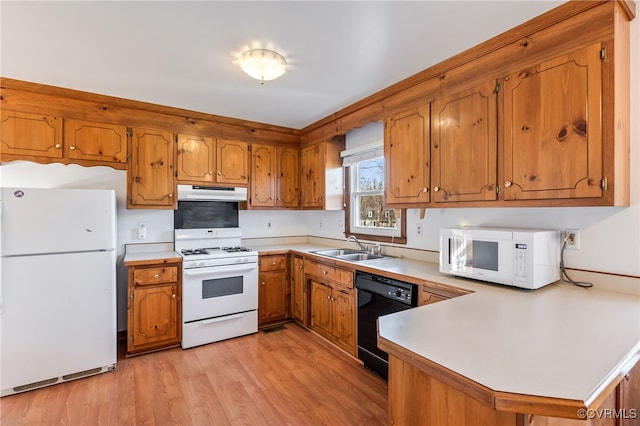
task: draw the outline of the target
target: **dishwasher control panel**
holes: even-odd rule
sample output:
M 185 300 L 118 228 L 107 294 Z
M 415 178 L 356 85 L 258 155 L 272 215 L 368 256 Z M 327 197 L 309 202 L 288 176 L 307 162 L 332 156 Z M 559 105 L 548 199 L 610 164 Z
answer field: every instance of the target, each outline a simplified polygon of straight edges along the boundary
M 411 302 L 412 298 L 412 290 L 410 289 L 388 285 L 387 296 L 392 299 L 403 301 Z

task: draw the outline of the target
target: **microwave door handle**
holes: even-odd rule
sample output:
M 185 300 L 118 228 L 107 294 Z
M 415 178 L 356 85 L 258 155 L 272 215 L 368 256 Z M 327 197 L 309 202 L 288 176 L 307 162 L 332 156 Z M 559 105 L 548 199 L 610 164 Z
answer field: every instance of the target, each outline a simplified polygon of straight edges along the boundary
M 183 271 L 186 276 L 196 276 L 218 274 L 228 272 L 242 272 L 249 271 L 253 270 L 257 268 L 257 264 L 250 264 L 250 266 L 241 266 L 235 265 L 221 266 L 217 266 L 198 269 L 187 269 Z

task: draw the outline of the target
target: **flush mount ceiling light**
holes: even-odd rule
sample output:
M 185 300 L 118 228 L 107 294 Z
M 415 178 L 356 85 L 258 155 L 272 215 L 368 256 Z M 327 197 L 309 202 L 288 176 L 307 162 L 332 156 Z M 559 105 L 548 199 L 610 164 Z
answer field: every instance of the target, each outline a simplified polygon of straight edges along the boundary
M 286 71 L 286 61 L 284 57 L 277 52 L 265 49 L 251 49 L 242 53 L 239 60 L 240 65 L 245 72 L 250 76 L 258 80 L 263 84 L 266 81 L 273 80 L 283 75 Z

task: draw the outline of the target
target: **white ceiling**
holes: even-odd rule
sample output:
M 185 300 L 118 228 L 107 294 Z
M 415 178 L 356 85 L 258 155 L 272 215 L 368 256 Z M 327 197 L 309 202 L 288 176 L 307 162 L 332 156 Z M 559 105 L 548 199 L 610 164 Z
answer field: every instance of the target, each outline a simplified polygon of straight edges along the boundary
M 284 126 L 301 128 L 388 86 L 557 6 L 561 1 L 322 1 L 194 2 L 178 1 L 38 2 L 1 0 L 0 5 L 1 39 L 0 74 L 6 77 Z M 235 55 L 254 45 L 279 50 L 286 58 L 290 68 L 282 78 L 261 85 L 243 73 L 235 62 Z

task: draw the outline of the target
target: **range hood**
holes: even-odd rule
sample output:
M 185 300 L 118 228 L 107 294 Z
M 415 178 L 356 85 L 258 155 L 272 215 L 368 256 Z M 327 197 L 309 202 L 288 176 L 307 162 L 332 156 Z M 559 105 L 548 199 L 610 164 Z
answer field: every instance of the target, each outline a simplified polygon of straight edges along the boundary
M 239 187 L 232 188 L 212 186 L 190 185 L 178 185 L 178 200 L 187 201 L 248 201 L 247 188 Z

